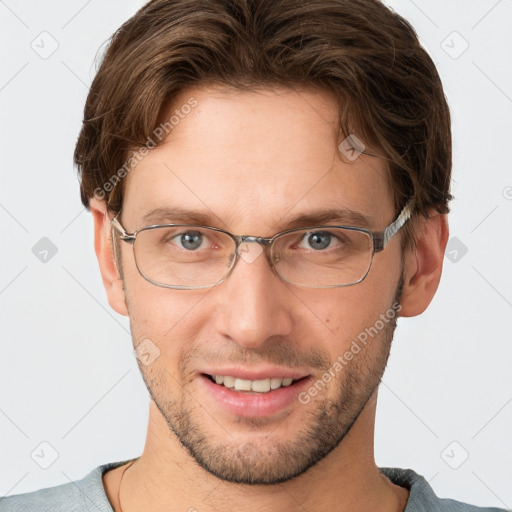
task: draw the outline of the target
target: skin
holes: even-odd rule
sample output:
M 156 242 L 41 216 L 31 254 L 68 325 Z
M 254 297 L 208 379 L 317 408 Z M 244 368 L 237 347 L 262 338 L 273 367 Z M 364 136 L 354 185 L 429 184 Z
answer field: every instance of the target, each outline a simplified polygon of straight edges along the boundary
M 244 419 L 229 413 L 209 398 L 198 378 L 198 369 L 207 362 L 253 367 L 270 362 L 307 371 L 316 382 L 353 340 L 399 300 L 401 316 L 415 316 L 425 311 L 438 286 L 448 234 L 446 215 L 434 214 L 416 221 L 417 247 L 402 255 L 400 234 L 394 237 L 383 252 L 375 255 L 370 272 L 362 283 L 344 288 L 308 289 L 284 283 L 272 272 L 263 254 L 250 263 L 240 259 L 226 282 L 206 290 L 170 290 L 148 283 L 136 269 L 131 245 L 121 242 L 122 279 L 115 264 L 110 237 L 110 225 L 104 201 L 92 198 L 90 204 L 95 226 L 95 248 L 109 303 L 120 314 L 129 315 L 134 346 L 149 338 L 161 352 L 150 365 L 138 364 L 151 396 L 148 429 L 143 453 L 124 475 L 121 492 L 122 512 L 168 510 L 224 511 L 229 510 L 296 511 L 299 503 L 305 510 L 327 509 L 401 511 L 407 506 L 408 490 L 395 485 L 380 473 L 374 461 L 373 444 L 377 389 L 388 358 L 394 326 L 391 321 L 307 405 L 297 401 L 270 418 Z M 351 163 L 338 158 L 335 129 L 336 101 L 325 91 L 278 89 L 243 92 L 226 89 L 198 88 L 184 92 L 171 111 L 193 96 L 199 104 L 171 132 L 163 144 L 150 152 L 127 176 L 121 223 L 129 233 L 143 226 L 142 218 L 151 208 L 175 206 L 212 212 L 212 225 L 239 234 L 271 236 L 280 231 L 291 216 L 329 206 L 347 207 L 371 218 L 370 230 L 381 230 L 396 218 L 384 160 L 363 155 Z M 123 465 L 103 475 L 105 489 L 115 511 L 121 510 L 117 497 Z

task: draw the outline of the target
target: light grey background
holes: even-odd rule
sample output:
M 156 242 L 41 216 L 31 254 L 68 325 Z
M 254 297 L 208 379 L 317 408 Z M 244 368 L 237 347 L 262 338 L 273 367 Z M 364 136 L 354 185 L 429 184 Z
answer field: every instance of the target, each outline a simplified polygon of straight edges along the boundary
M 149 398 L 133 356 L 128 321 L 109 309 L 93 250 L 92 219 L 79 202 L 78 181 L 71 162 L 87 91 L 96 69 L 93 61 L 115 29 L 144 4 L 140 1 L 56 0 L 44 2 L 0 0 L 1 68 L 0 80 L 1 156 L 0 218 L 2 238 L 0 289 L 1 326 L 0 495 L 17 494 L 79 479 L 98 464 L 139 456 L 144 446 Z M 440 289 L 430 308 L 421 317 L 400 320 L 389 365 L 381 387 L 376 429 L 376 462 L 381 466 L 411 467 L 428 479 L 438 495 L 480 504 L 512 508 L 512 236 L 512 167 L 510 163 L 512 104 L 512 0 L 396 0 L 387 2 L 412 23 L 440 71 L 453 116 L 454 174 L 450 242 Z M 58 251 L 54 255 L 48 242 L 47 237 Z

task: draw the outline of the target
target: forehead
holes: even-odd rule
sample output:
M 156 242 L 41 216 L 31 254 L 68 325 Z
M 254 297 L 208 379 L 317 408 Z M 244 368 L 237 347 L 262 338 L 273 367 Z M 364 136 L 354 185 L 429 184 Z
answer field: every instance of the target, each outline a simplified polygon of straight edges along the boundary
M 330 94 L 317 90 L 265 89 L 252 91 L 212 88 L 195 88 L 183 92 L 161 116 L 162 122 L 171 121 L 172 127 L 162 143 L 143 157 L 127 176 L 123 211 L 135 220 L 146 216 L 149 211 L 157 208 L 176 207 L 190 209 L 207 210 L 228 228 L 258 226 L 268 230 L 283 219 L 309 213 L 317 208 L 344 208 L 377 218 L 392 204 L 385 161 L 361 154 L 355 161 L 341 160 L 337 145 L 340 140 L 336 128 L 339 105 Z

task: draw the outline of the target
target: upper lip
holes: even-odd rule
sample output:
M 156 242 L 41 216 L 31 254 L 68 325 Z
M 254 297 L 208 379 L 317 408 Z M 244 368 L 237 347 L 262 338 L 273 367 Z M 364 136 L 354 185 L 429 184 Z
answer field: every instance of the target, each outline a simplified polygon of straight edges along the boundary
M 261 380 L 275 378 L 285 378 L 300 379 L 310 375 L 308 372 L 300 369 L 293 369 L 274 366 L 268 366 L 253 368 L 236 366 L 238 367 L 232 367 L 212 368 L 204 368 L 200 370 L 200 373 L 211 375 L 224 376 L 230 376 L 246 380 Z

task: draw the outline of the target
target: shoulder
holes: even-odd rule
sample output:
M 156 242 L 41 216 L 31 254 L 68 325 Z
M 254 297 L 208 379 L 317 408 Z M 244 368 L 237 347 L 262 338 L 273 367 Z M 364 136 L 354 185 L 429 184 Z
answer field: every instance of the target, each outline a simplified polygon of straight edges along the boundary
M 381 472 L 395 484 L 406 488 L 410 490 L 410 495 L 404 512 L 508 512 L 504 509 L 496 508 L 479 507 L 451 499 L 444 499 L 437 497 L 433 490 L 424 477 L 416 473 L 412 469 L 390 468 L 379 468 Z
M 84 500 L 79 487 L 80 481 L 77 481 L 22 494 L 9 496 L 0 498 L 0 512 L 36 512 L 43 511 L 62 512 L 66 511 L 71 512 L 75 512 L 87 510 L 84 506 Z
M 105 492 L 102 480 L 103 474 L 111 469 L 124 464 L 129 461 L 122 461 L 109 463 L 96 467 L 80 480 L 67 483 L 26 493 L 4 497 L 0 497 L 0 512 L 83 512 L 93 510 L 97 512 L 112 512 L 112 508 Z

